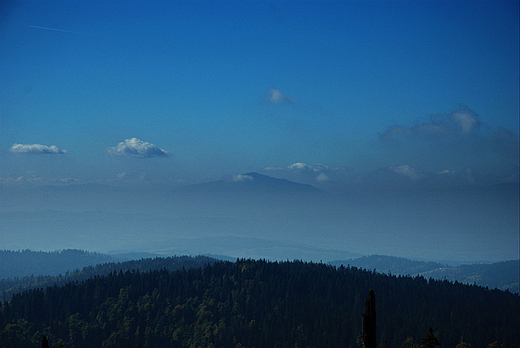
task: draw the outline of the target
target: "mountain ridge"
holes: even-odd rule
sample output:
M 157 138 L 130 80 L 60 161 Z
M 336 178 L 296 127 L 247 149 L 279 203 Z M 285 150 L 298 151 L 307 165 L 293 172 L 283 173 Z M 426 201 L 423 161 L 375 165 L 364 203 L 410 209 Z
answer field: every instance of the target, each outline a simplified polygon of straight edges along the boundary
M 223 193 L 227 192 L 232 193 L 243 192 L 286 193 L 313 193 L 326 194 L 326 192 L 308 184 L 303 184 L 285 179 L 280 179 L 255 172 L 249 172 L 244 174 L 240 174 L 224 179 L 202 183 L 186 185 L 175 190 L 176 192 L 191 193 L 202 193 L 206 192 L 213 193 Z
M 445 280 L 467 284 L 473 284 L 484 287 L 495 288 L 503 291 L 508 290 L 514 293 L 519 293 L 519 280 L 518 276 L 520 267 L 520 260 L 512 260 L 489 263 L 483 263 L 461 264 L 456 266 L 443 264 L 438 262 L 410 260 L 406 258 L 381 255 L 371 255 L 353 259 L 334 261 L 329 263 L 336 266 L 347 265 L 376 271 L 377 272 L 397 275 L 402 276 L 422 277 L 440 280 Z

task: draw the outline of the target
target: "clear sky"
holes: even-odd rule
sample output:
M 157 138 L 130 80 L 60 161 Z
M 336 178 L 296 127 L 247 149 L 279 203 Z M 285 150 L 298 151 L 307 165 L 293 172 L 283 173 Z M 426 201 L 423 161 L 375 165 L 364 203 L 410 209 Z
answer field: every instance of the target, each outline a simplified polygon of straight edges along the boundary
M 386 182 L 382 172 L 402 177 L 407 183 L 438 182 L 442 176 L 454 178 L 457 183 L 498 183 L 518 180 L 519 78 L 519 1 L 95 1 L 38 1 L 1 1 L 0 34 L 1 177 L 4 183 L 113 182 L 120 180 L 179 183 L 190 183 L 255 171 L 281 177 L 294 170 L 307 173 L 306 180 L 317 185 L 333 180 L 341 186 Z

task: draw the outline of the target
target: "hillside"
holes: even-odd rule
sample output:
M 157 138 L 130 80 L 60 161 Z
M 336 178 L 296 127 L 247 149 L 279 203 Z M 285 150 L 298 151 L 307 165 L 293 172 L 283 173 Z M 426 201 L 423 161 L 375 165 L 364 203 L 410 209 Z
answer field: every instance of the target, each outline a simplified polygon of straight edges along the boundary
M 20 292 L 37 288 L 42 288 L 55 285 L 62 286 L 69 282 L 76 282 L 81 281 L 98 276 L 105 276 L 115 271 L 124 271 L 133 270 L 145 272 L 157 269 L 165 269 L 171 271 L 184 268 L 196 268 L 217 262 L 214 258 L 203 256 L 198 256 L 194 257 L 188 256 L 180 256 L 176 257 L 154 258 L 116 262 L 109 262 L 92 266 L 86 266 L 76 270 L 72 269 L 57 276 L 47 275 L 17 277 L 14 279 L 0 279 L 0 300 L 5 301 L 11 300 L 12 295 Z M 82 252 L 76 251 L 80 254 Z
M 461 339 L 475 347 L 485 347 L 494 342 L 499 346 L 519 347 L 518 329 L 520 304 L 518 295 L 479 287 L 425 279 L 421 277 L 396 277 L 350 267 L 336 267 L 317 263 L 238 260 L 235 262 L 218 262 L 203 268 L 181 269 L 173 272 L 166 270 L 113 272 L 104 277 L 96 277 L 66 285 L 33 290 L 16 295 L 0 308 L 0 346 L 32 347 L 37 345 L 42 333 L 48 337 L 51 346 L 129 347 L 185 347 L 190 346 L 211 347 L 357 347 L 361 331 L 361 317 L 369 288 L 376 293 L 377 341 L 380 346 L 399 347 L 406 341 L 420 342 L 431 326 L 443 347 L 455 347 Z
M 519 284 L 520 264 L 519 260 L 515 260 L 500 262 L 489 264 L 476 264 L 453 266 L 449 266 L 434 262 L 430 262 L 418 261 L 397 257 L 378 255 L 372 255 L 363 257 L 352 259 L 331 262 L 330 264 L 337 266 L 342 265 L 346 266 L 349 265 L 383 273 L 398 275 L 421 276 L 441 280 L 456 281 L 468 284 L 474 284 L 493 289 L 508 290 L 514 293 L 519 293 Z
M 461 265 L 457 267 L 445 267 L 421 273 L 424 277 L 431 277 L 435 279 L 446 279 L 450 281 L 457 281 L 470 284 L 474 284 L 485 287 L 493 288 L 497 288 L 501 290 L 508 290 L 515 293 L 519 293 L 519 281 L 520 269 L 518 260 L 512 260 L 508 261 L 500 262 L 489 264 L 481 264 Z

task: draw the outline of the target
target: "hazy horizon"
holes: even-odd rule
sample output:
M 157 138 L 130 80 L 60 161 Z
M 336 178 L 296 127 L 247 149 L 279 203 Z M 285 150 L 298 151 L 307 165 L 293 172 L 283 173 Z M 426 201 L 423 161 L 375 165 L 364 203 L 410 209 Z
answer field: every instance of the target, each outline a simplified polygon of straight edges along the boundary
M 46 250 L 76 248 L 94 251 L 151 251 L 264 256 L 285 255 L 316 260 L 333 256 L 381 254 L 436 261 L 479 262 L 519 258 L 519 1 L 384 2 L 360 1 L 229 1 L 215 2 L 181 1 L 3 1 L 0 10 L 1 201 L 0 248 Z

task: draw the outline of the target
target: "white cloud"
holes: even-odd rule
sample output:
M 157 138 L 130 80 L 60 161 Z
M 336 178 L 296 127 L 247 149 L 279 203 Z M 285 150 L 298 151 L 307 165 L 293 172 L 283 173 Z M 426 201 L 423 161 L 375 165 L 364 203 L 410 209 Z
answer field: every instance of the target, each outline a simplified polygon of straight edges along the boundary
M 291 103 L 295 101 L 292 98 L 285 95 L 279 90 L 277 89 L 269 89 L 266 93 L 266 99 L 271 103 L 278 104 L 287 103 Z
M 460 110 L 450 114 L 450 120 L 455 124 L 459 126 L 462 134 L 468 134 L 472 132 L 474 128 L 475 128 L 480 124 L 476 117 L 475 113 L 474 113 L 468 109 L 463 109 L 465 110 Z
M 252 181 L 253 181 L 254 178 L 251 176 L 249 175 L 239 174 L 237 175 L 233 175 L 232 181 L 235 182 Z
M 328 181 L 331 179 L 326 175 L 327 174 L 321 173 L 316 177 L 316 181 L 321 183 L 324 182 Z
M 9 151 L 13 153 L 36 154 L 64 154 L 69 151 L 60 149 L 56 145 L 49 146 L 38 144 L 20 144 L 14 143 L 9 150 Z
M 107 148 L 106 152 L 111 155 L 122 156 L 127 156 L 144 158 L 157 157 L 166 157 L 171 156 L 169 152 L 156 146 L 156 145 L 146 142 L 136 138 L 130 138 L 120 143 L 116 146 Z
M 293 170 L 307 170 L 310 168 L 304 163 L 297 162 L 299 163 L 295 163 L 287 167 L 288 169 Z
M 263 170 L 270 171 L 284 171 L 307 172 L 331 172 L 343 170 L 348 169 L 345 167 L 333 167 L 326 165 L 319 164 L 315 165 L 308 165 L 304 163 L 300 162 L 296 162 L 286 167 L 267 167 Z
M 390 170 L 395 173 L 403 175 L 409 178 L 414 181 L 415 181 L 419 180 L 422 176 L 422 174 L 418 171 L 408 165 L 400 165 L 398 166 L 390 167 Z

